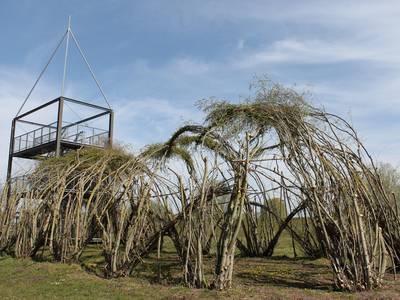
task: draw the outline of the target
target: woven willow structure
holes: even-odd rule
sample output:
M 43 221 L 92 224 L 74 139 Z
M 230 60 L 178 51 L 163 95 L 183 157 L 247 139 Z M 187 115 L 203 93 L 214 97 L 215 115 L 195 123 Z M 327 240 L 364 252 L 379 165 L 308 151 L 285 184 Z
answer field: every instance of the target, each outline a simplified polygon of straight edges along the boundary
M 217 101 L 204 103 L 205 120 L 203 124 L 191 124 L 178 129 L 167 142 L 150 146 L 135 156 L 118 149 L 100 150 L 84 149 L 41 163 L 27 178 L 23 184 L 7 186 L 3 189 L 0 216 L 0 250 L 16 257 L 36 257 L 44 249 L 48 249 L 54 260 L 64 262 L 79 261 L 82 253 L 93 238 L 101 238 L 104 259 L 103 272 L 105 277 L 128 276 L 150 251 L 157 251 L 159 256 L 163 237 L 169 236 L 172 240 L 182 265 L 183 280 L 191 287 L 208 287 L 222 290 L 231 287 L 236 250 L 247 256 L 271 256 L 281 233 L 286 229 L 308 256 L 324 256 L 330 260 L 336 285 L 339 289 L 355 291 L 380 287 L 388 265 L 398 263 L 400 245 L 399 220 L 392 198 L 385 191 L 373 162 L 353 128 L 344 119 L 308 105 L 301 94 L 279 85 L 263 82 L 251 98 L 240 104 Z M 205 275 L 203 255 L 216 255 L 213 278 Z M 302 226 L 292 226 L 295 217 Z

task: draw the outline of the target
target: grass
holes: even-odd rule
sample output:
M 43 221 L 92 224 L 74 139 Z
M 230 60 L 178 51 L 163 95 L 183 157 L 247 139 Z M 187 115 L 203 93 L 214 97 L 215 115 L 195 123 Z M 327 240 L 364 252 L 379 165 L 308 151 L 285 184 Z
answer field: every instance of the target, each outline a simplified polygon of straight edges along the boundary
M 166 244 L 162 255 L 162 259 L 159 263 L 154 254 L 145 259 L 132 277 L 107 280 L 90 273 L 84 270 L 96 270 L 103 262 L 99 252 L 99 246 L 91 246 L 82 256 L 83 265 L 53 263 L 48 261 L 18 260 L 8 257 L 0 257 L 0 299 L 7 299 L 123 299 L 398 299 L 400 295 L 400 282 L 388 277 L 384 288 L 376 291 L 354 294 L 338 292 L 333 289 L 332 276 L 328 261 L 323 259 L 313 260 L 302 258 L 295 259 L 287 256 L 277 256 L 270 258 L 248 258 L 238 257 L 235 264 L 234 286 L 231 290 L 220 292 L 203 289 L 190 289 L 184 286 L 181 281 L 181 268 L 170 241 L 166 240 Z M 275 253 L 291 256 L 292 251 L 289 235 L 284 234 Z M 211 256 L 206 258 L 207 278 L 211 278 L 214 258 Z

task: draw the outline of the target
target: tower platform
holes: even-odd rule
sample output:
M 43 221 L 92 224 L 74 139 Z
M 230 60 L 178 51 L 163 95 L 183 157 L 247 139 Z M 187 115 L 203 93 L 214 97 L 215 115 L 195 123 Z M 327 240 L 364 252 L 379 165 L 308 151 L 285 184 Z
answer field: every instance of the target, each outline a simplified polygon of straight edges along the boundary
M 14 118 L 12 124 L 10 146 L 8 178 L 11 176 L 12 160 L 15 158 L 34 159 L 40 159 L 40 157 L 59 156 L 71 150 L 75 150 L 84 147 L 91 147 L 104 148 L 112 144 L 113 136 L 113 122 L 114 114 L 112 109 L 92 104 L 91 103 L 64 97 L 59 97 L 55 99 L 37 107 Z M 81 111 L 90 110 L 91 113 L 86 117 L 71 122 L 65 121 L 64 110 L 64 105 L 68 105 L 68 103 L 72 104 Z M 54 117 L 47 116 L 56 121 L 49 124 L 44 124 L 33 121 L 31 117 L 36 113 L 47 114 L 43 110 L 52 105 L 57 105 L 57 112 Z M 29 125 L 33 130 L 22 134 L 16 135 L 16 129 L 20 123 Z M 102 128 L 87 125 L 88 122 L 95 122 L 100 120 L 107 124 Z

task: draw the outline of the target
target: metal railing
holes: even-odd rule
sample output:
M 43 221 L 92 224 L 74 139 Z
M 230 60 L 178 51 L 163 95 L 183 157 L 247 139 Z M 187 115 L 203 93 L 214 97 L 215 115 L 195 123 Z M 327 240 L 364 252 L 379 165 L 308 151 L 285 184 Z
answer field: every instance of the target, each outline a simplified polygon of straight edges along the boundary
M 61 141 L 69 142 L 76 144 L 92 146 L 105 147 L 108 142 L 108 137 L 109 131 L 80 124 L 71 124 L 64 121 L 61 133 Z M 43 145 L 51 142 L 56 141 L 57 131 L 56 123 L 52 123 L 19 136 L 15 137 L 14 142 L 14 153 L 16 153 Z
M 51 142 L 56 140 L 56 135 L 57 129 L 53 122 L 53 124 L 47 125 L 19 136 L 15 137 L 14 142 L 14 153 L 20 152 L 29 149 Z
M 67 125 L 62 128 L 62 141 L 66 141 L 78 144 L 104 147 L 108 142 L 108 131 L 101 129 L 80 124 L 75 124 L 73 125 Z

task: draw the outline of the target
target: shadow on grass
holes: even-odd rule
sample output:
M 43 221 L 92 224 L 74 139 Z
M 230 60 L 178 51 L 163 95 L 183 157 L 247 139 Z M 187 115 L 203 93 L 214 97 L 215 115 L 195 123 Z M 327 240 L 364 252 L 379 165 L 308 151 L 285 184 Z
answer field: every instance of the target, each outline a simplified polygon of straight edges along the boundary
M 103 258 L 102 256 L 97 253 L 92 253 L 94 254 L 83 254 L 80 259 L 81 260 L 85 262 L 92 260 L 99 259 L 99 258 Z
M 267 258 L 239 258 L 235 264 L 235 277 L 245 285 L 270 285 L 280 287 L 320 290 L 323 291 L 334 291 L 334 285 L 331 279 L 331 270 L 327 262 L 306 257 L 291 258 L 286 256 L 276 256 Z
M 39 255 L 32 257 L 32 261 L 39 262 L 54 262 L 52 263 L 56 262 L 54 260 L 51 256 L 42 255 Z
M 134 277 L 151 283 L 159 283 L 167 285 L 175 285 L 182 282 L 181 275 L 181 265 L 179 260 L 177 260 L 175 253 L 171 252 L 172 253 L 163 253 L 165 256 L 159 261 L 151 255 L 150 255 L 135 267 L 130 277 Z M 105 263 L 104 259 L 98 260 L 101 256 L 97 253 L 83 254 L 80 260 L 80 267 L 88 273 L 104 278 L 108 278 L 105 272 Z
M 290 257 L 285 255 L 281 255 L 279 256 L 272 256 L 268 257 L 258 256 L 254 256 L 254 258 L 258 258 L 265 259 L 271 261 L 285 261 L 290 262 L 305 261 L 309 261 L 311 262 L 319 259 L 323 257 L 312 257 L 304 256 Z M 239 256 L 242 258 L 250 258 L 247 256 Z
M 80 263 L 81 268 L 89 274 L 94 275 L 98 277 L 106 279 L 107 278 L 104 271 L 104 262 L 95 263 L 88 265 L 87 263 L 83 262 Z
M 174 260 L 165 260 L 158 262 L 154 260 L 150 262 L 145 262 L 138 266 L 134 271 L 133 276 L 137 276 L 151 283 L 159 283 L 167 285 L 176 285 L 182 283 L 182 279 L 179 275 L 181 270 L 181 262 Z
M 159 264 L 155 262 L 147 263 L 143 262 L 136 267 L 130 277 L 134 277 L 151 283 L 156 283 L 166 285 L 177 285 L 181 283 L 182 279 L 176 275 L 180 267 L 180 262 L 162 262 Z M 90 274 L 103 278 L 107 279 L 104 269 L 104 262 L 99 262 L 90 264 L 84 263 L 80 264 L 81 268 Z
M 235 275 L 242 279 L 244 284 L 259 285 L 269 284 L 272 285 L 282 287 L 306 289 L 310 289 L 326 291 L 333 291 L 334 287 L 332 284 L 327 283 L 318 281 L 313 278 L 310 278 L 309 273 L 305 272 L 301 273 L 297 273 L 298 277 L 296 278 L 289 278 L 282 276 L 273 275 L 267 274 L 263 274 L 255 276 L 253 273 L 247 272 L 241 272 Z

